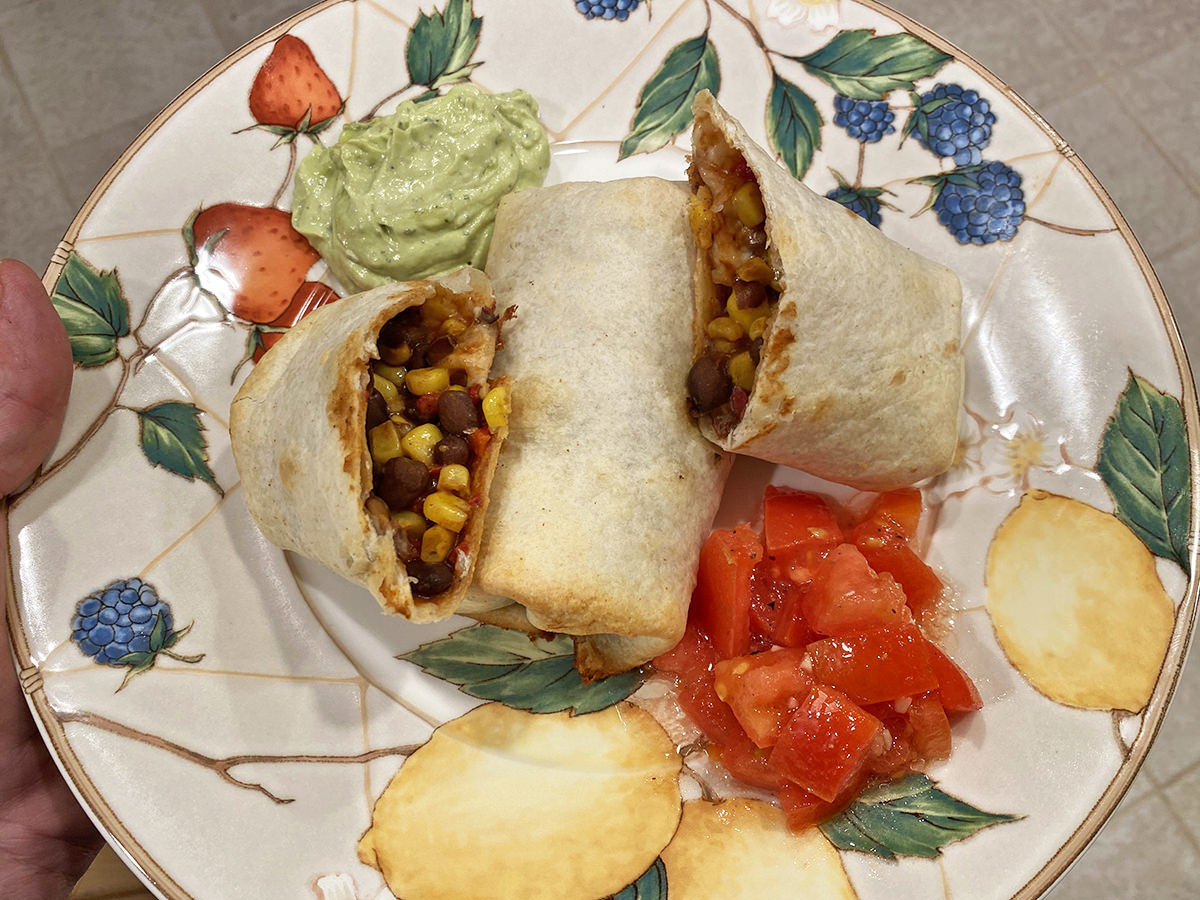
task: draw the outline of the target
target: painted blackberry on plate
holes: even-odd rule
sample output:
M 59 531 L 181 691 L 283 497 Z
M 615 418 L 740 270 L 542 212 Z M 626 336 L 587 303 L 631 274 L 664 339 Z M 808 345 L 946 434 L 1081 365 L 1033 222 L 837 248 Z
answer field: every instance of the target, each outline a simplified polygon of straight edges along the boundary
M 624 21 L 628 19 L 629 15 L 637 9 L 642 0 L 575 0 L 575 8 L 588 19 L 598 19 Z
M 933 90 L 913 99 L 915 108 L 905 126 L 905 134 L 912 132 L 918 142 L 939 157 L 950 158 L 958 166 L 978 165 L 982 159 L 981 152 L 990 142 L 996 118 L 987 99 L 981 97 L 976 91 L 965 89 L 959 84 L 938 84 Z

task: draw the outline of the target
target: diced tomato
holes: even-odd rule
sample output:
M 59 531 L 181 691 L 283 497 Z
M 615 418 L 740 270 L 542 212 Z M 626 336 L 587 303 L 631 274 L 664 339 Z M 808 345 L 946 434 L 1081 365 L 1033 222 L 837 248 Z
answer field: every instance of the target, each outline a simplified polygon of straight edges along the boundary
M 855 779 L 832 801 L 825 800 L 796 784 L 786 783 L 778 790 L 780 802 L 786 816 L 789 828 L 795 831 L 823 822 L 845 809 L 857 796 L 865 785 L 867 777 L 865 772 Z
M 802 647 L 817 637 L 804 620 L 801 601 L 803 593 L 808 589 L 808 585 L 799 585 L 787 578 L 778 578 L 773 575 L 767 560 L 755 567 L 752 579 L 752 598 L 751 613 L 752 631 L 766 640 L 768 646 L 774 644 L 791 647 Z
M 900 625 L 913 621 L 906 604 L 904 593 L 891 575 L 878 574 L 871 569 L 860 551 L 844 543 L 833 550 L 815 572 L 810 590 L 803 597 L 804 618 L 817 634 L 832 636 L 845 635 L 873 627 Z
M 689 621 L 682 638 L 672 649 L 652 660 L 652 666 L 660 671 L 678 675 L 686 679 L 710 672 L 716 657 L 712 644 L 693 622 Z
M 747 654 L 750 648 L 750 613 L 751 593 L 750 576 L 755 565 L 763 556 L 762 546 L 748 525 L 740 524 L 733 530 L 714 530 L 701 550 L 697 584 L 692 598 L 691 617 L 710 638 L 719 658 L 728 658 Z
M 911 488 L 882 493 L 874 500 L 860 522 L 865 523 L 886 516 L 898 525 L 902 536 L 908 541 L 916 537 L 922 510 L 922 500 L 920 490 Z
M 786 647 L 804 647 L 818 638 L 804 617 L 804 596 L 810 589 L 810 585 L 795 586 L 780 600 L 776 602 L 775 628 L 773 638 L 776 644 Z
M 908 712 L 908 717 L 913 729 L 913 743 L 916 753 L 925 760 L 945 759 L 949 757 L 951 750 L 951 731 L 949 722 L 935 691 L 914 697 Z
M 928 656 L 938 681 L 938 694 L 942 707 L 947 714 L 952 715 L 981 709 L 983 704 L 978 690 L 968 675 L 951 659 L 933 643 L 927 641 Z
M 714 669 L 716 694 L 728 704 L 747 735 L 758 747 L 769 747 L 775 744 L 786 719 L 801 705 L 815 681 L 802 667 L 805 651 L 797 649 L 780 649 L 716 662 Z
M 835 689 L 819 685 L 811 690 L 803 702 L 787 721 L 770 757 L 770 764 L 790 780 L 824 800 L 833 801 L 861 775 L 876 738 L 882 728 L 880 721 L 866 713 L 843 694 Z
M 765 790 L 778 791 L 788 782 L 770 763 L 771 750 L 759 748 L 746 737 L 739 741 L 728 741 L 715 748 L 715 757 L 734 777 L 748 784 Z
M 723 744 L 749 741 L 729 706 L 720 700 L 716 693 L 711 672 L 681 683 L 677 701 L 686 714 L 711 741 Z
M 934 603 L 943 591 L 943 583 L 934 571 L 911 549 L 903 535 L 900 526 L 887 515 L 864 521 L 852 530 L 851 539 L 875 572 L 891 574 L 903 589 L 910 609 L 918 613 Z
M 896 627 L 876 628 L 851 635 L 827 638 L 808 645 L 807 651 L 811 659 L 813 676 L 820 682 L 834 686 L 860 704 L 880 703 L 936 689 L 939 683 L 927 651 L 928 643 L 915 625 L 901 625 Z
M 764 542 L 767 554 L 775 562 L 777 571 L 784 578 L 790 567 L 797 566 L 812 569 L 835 547 L 842 542 L 843 537 L 834 514 L 825 500 L 818 495 L 768 486 L 764 499 Z
M 913 730 L 906 714 L 898 713 L 893 703 L 883 703 L 864 707 L 865 711 L 879 719 L 888 733 L 879 752 L 869 757 L 867 767 L 872 773 L 888 778 L 896 776 L 904 772 L 916 758 L 916 753 L 912 742 Z

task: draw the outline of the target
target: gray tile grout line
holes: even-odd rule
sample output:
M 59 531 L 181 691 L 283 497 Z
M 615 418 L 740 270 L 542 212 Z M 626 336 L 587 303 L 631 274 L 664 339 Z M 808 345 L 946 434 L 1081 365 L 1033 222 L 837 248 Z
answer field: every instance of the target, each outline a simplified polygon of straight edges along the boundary
M 1187 841 L 1200 858 L 1200 838 L 1193 829 L 1174 806 L 1169 795 L 1162 791 L 1161 796 L 1169 815 L 1175 822 Z
M 1164 148 L 1158 141 L 1153 132 L 1128 105 L 1120 94 L 1106 78 L 1101 86 L 1115 100 L 1117 104 L 1130 118 L 1149 143 L 1163 158 L 1171 169 L 1181 180 L 1187 188 L 1200 203 L 1200 186 L 1194 185 L 1192 175 L 1180 167 L 1175 158 L 1176 154 Z

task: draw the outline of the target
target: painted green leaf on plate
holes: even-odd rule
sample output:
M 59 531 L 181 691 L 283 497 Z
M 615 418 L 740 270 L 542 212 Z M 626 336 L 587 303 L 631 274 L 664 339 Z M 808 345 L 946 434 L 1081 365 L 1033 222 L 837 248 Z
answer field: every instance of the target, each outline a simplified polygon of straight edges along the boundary
M 641 876 L 634 882 L 612 897 L 611 900 L 667 900 L 668 896 L 667 885 L 667 876 L 665 866 L 660 858 Z
M 796 178 L 802 178 L 810 166 L 814 154 L 821 144 L 822 117 L 811 97 L 793 83 L 775 75 L 768 103 L 767 116 L 768 139 L 773 150 L 780 155 L 788 168 Z
M 671 49 L 657 70 L 641 89 L 630 132 L 621 144 L 619 158 L 623 159 L 635 154 L 655 151 L 684 130 L 692 121 L 692 104 L 697 94 L 705 88 L 717 95 L 720 85 L 720 71 L 716 52 L 706 33 L 682 42 Z
M 482 23 L 482 19 L 473 15 L 472 0 L 448 0 L 444 10 L 430 13 L 420 13 L 407 39 L 405 56 L 409 77 L 413 84 L 436 87 L 466 80 L 471 69 L 480 64 L 471 64 L 470 59 L 477 47 Z
M 1114 501 L 1116 514 L 1155 555 L 1173 560 L 1188 572 L 1188 533 L 1191 514 L 1190 465 L 1184 417 L 1179 401 L 1160 391 L 1147 381 L 1132 373 L 1104 430 L 1096 468 Z
M 223 491 L 217 483 L 208 463 L 207 445 L 203 433 L 204 429 L 199 419 L 200 411 L 192 404 L 170 401 L 136 411 L 140 419 L 140 438 L 143 451 L 153 465 L 162 467 L 189 480 L 200 479 L 223 495 Z
M 642 684 L 642 677 L 636 672 L 629 672 L 584 684 L 574 666 L 573 643 L 568 637 L 560 635 L 551 640 L 533 639 L 521 632 L 481 624 L 460 630 L 398 657 L 413 662 L 430 674 L 455 684 L 466 693 L 477 698 L 501 702 L 511 707 L 538 713 L 549 713 L 567 710 L 580 714 L 604 709 L 626 698 Z
M 100 272 L 75 253 L 71 253 L 55 285 L 51 300 L 67 331 L 75 363 L 83 367 L 93 367 L 105 364 L 117 356 L 117 340 L 129 334 L 129 318 L 128 305 L 122 293 L 116 271 Z
M 790 57 L 802 63 L 808 72 L 828 83 L 839 94 L 858 100 L 879 100 L 893 90 L 913 90 L 916 81 L 934 75 L 951 57 L 912 34 L 904 33 L 878 36 L 869 28 L 841 32 L 817 52 L 801 57 Z
M 880 785 L 865 792 L 844 811 L 820 826 L 826 837 L 840 849 L 862 851 L 890 859 L 900 856 L 935 858 L 944 846 L 967 837 L 991 825 L 1016 820 L 1019 816 L 984 812 L 943 792 L 925 774 L 913 773 L 898 781 Z

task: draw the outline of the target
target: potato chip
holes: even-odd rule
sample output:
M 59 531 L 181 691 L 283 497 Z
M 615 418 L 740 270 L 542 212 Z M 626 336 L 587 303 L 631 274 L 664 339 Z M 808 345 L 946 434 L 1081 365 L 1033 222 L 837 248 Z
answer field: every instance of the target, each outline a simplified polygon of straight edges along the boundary
M 409 758 L 375 804 L 372 825 L 358 846 L 361 860 L 380 869 L 394 895 L 406 900 L 595 900 L 618 892 L 649 868 L 675 831 L 682 810 L 678 782 L 681 760 L 661 726 L 646 712 L 625 702 L 590 715 L 533 714 L 496 704 L 484 705 L 438 728 L 427 743 Z
M 734 797 L 717 803 L 701 800 L 686 802 L 677 832 L 661 856 L 666 867 L 670 900 L 754 900 L 796 898 L 820 898 L 824 900 L 858 900 L 842 864 L 840 855 L 815 826 L 796 832 L 789 831 L 783 811 L 765 802 Z
M 1153 556 L 1129 529 L 1114 516 L 1069 498 L 1034 489 L 1024 496 L 1018 508 L 999 527 L 990 547 L 987 570 L 987 606 L 999 641 L 1010 661 L 1037 690 L 1059 703 L 1079 708 L 1139 711 L 1148 702 L 1166 653 L 1174 624 L 1174 608 L 1157 575 Z

